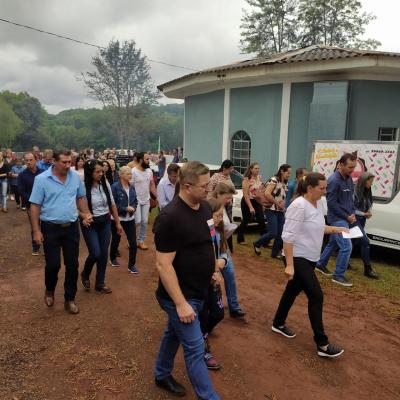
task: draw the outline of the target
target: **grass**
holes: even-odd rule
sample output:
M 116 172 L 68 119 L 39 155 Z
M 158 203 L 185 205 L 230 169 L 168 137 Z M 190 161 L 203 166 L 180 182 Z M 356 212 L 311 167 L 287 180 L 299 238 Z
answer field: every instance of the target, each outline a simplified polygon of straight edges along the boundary
M 363 296 L 369 293 L 383 296 L 398 307 L 393 307 L 393 317 L 398 318 L 398 308 L 400 304 L 400 275 L 399 252 L 377 247 L 371 247 L 371 257 L 373 267 L 379 276 L 380 280 L 374 280 L 364 277 L 363 272 L 363 263 L 359 258 L 353 257 L 350 262 L 354 270 L 347 271 L 346 276 L 354 281 L 354 286 L 351 288 L 340 288 L 329 279 L 319 276 L 322 288 L 334 287 L 338 290 L 343 289 L 347 291 L 356 297 Z M 259 238 L 258 233 L 253 233 L 254 228 L 251 227 L 246 235 L 247 246 L 236 245 L 236 234 L 234 238 L 234 246 L 236 254 L 247 257 L 257 257 L 257 259 L 265 259 L 270 264 L 283 272 L 282 265 L 282 261 L 270 258 L 271 249 L 268 248 L 262 249 L 262 255 L 258 258 L 254 252 L 252 242 Z M 149 215 L 149 224 L 153 224 L 155 218 L 158 214 L 158 208 L 154 208 Z M 331 257 L 328 267 L 332 272 L 335 268 L 335 257 Z M 379 308 L 379 304 L 374 305 Z
M 354 270 L 349 270 L 346 274 L 347 277 L 353 280 L 354 284 L 353 288 L 345 289 L 357 295 L 367 292 L 381 295 L 396 303 L 400 300 L 400 279 L 399 256 L 398 252 L 394 252 L 372 247 L 371 249 L 372 263 L 373 267 L 378 274 L 380 279 L 376 280 L 366 278 L 363 274 L 364 271 L 361 259 L 354 257 L 349 261 Z M 252 242 L 260 236 L 251 232 L 246 234 L 246 238 L 247 246 L 236 245 L 236 237 L 234 238 L 235 248 L 235 252 L 240 255 L 248 257 L 257 257 L 254 252 Z M 262 248 L 262 255 L 257 258 L 268 260 L 269 263 L 282 270 L 282 263 L 281 261 L 270 258 L 271 249 L 267 248 Z M 322 287 L 337 286 L 328 279 L 320 277 Z M 335 268 L 335 257 L 331 257 L 328 267 L 332 272 Z

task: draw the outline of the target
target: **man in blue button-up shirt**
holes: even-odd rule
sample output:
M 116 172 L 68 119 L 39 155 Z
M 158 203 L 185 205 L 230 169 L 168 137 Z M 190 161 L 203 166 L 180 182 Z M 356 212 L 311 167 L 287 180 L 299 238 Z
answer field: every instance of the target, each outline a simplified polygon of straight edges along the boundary
M 163 177 L 162 178 L 157 186 L 158 200 L 160 210 L 170 203 L 173 198 L 175 194 L 176 184 L 180 167 L 176 164 L 170 163 L 167 169 L 167 176 Z
M 37 167 L 42 170 L 44 171 L 49 169 L 52 166 L 53 160 L 54 155 L 52 150 L 48 149 L 47 148 L 44 152 L 42 160 L 37 161 Z
M 349 228 L 350 225 L 356 223 L 354 200 L 354 186 L 351 175 L 356 165 L 356 158 L 353 154 L 347 153 L 340 158 L 337 169 L 328 179 L 327 194 L 327 202 L 328 208 L 327 221 L 329 225 Z M 342 234 L 332 234 L 316 266 L 316 270 L 326 275 L 331 275 L 330 271 L 326 267 L 332 252 L 338 250 L 336 261 L 336 267 L 332 281 L 345 286 L 353 286 L 352 282 L 345 277 L 345 273 L 347 269 L 352 250 L 352 244 L 350 239 L 345 239 Z
M 66 311 L 72 314 L 77 314 L 79 310 L 74 301 L 77 289 L 79 246 L 79 240 L 80 236 L 78 222 L 78 211 L 84 225 L 90 225 L 92 218 L 87 205 L 84 188 L 79 175 L 74 171 L 70 169 L 71 163 L 71 151 L 64 150 L 54 154 L 54 162 L 53 166 L 35 178 L 31 195 L 29 200 L 31 204 L 31 218 L 33 230 L 33 237 L 37 244 L 43 243 L 46 264 L 45 269 L 45 283 L 46 287 L 44 299 L 47 306 L 51 307 L 54 303 L 54 293 L 58 278 L 58 273 L 61 267 L 61 249 L 63 253 L 65 268 L 64 298 Z

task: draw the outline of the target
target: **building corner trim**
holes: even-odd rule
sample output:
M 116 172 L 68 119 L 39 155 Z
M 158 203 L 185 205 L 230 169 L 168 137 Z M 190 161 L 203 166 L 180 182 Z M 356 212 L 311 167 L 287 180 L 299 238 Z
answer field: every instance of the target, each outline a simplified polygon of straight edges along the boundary
M 291 89 L 291 82 L 285 81 L 283 84 L 282 94 L 281 115 L 280 131 L 279 146 L 279 166 L 287 162 L 288 139 L 289 123 L 290 111 Z
M 229 155 L 229 133 L 230 111 L 230 88 L 225 88 L 224 99 L 224 106 L 223 125 L 222 148 L 222 161 L 229 158 L 228 153 Z

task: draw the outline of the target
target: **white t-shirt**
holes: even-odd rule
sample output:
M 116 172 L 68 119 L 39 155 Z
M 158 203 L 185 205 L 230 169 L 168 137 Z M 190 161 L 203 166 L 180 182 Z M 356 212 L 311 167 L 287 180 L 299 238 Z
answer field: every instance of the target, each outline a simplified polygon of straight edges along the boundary
M 317 262 L 320 256 L 325 227 L 325 223 L 323 207 L 321 200 L 317 201 L 317 209 L 307 200 L 303 197 L 298 197 L 291 203 L 286 212 L 285 218 L 285 222 L 282 234 L 282 241 L 293 244 L 293 257 L 301 257 L 313 262 Z
M 143 171 L 136 168 L 132 168 L 132 180 L 131 182 L 134 186 L 136 192 L 138 203 L 142 205 L 149 203 L 150 197 L 150 183 L 153 178 L 153 171 L 149 168 Z

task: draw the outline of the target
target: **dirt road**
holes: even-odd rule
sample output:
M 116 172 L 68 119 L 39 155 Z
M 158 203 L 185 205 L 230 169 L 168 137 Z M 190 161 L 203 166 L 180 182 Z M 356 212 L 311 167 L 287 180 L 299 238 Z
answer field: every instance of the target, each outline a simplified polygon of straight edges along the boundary
M 107 268 L 107 282 L 113 289 L 112 295 L 99 295 L 93 291 L 85 293 L 80 285 L 76 301 L 82 311 L 77 316 L 68 315 L 63 311 L 62 272 L 56 294 L 56 303 L 54 309 L 47 309 L 42 300 L 44 288 L 43 269 L 43 257 L 31 257 L 26 215 L 12 208 L 9 214 L 0 215 L 0 335 L 0 399 L 29 400 L 102 399 L 119 400 L 131 399 L 146 400 L 166 399 L 170 398 L 154 386 L 152 371 L 166 317 L 156 304 L 154 293 L 157 283 L 157 276 L 154 265 L 154 246 L 147 252 L 140 252 L 138 258 L 139 276 L 130 275 L 125 267 L 127 254 L 125 242 L 121 244 L 122 264 L 120 268 Z M 251 257 L 235 256 L 240 302 L 248 314 L 246 321 L 231 320 L 228 315 L 217 328 L 211 340 L 215 355 L 223 362 L 223 369 L 210 374 L 222 399 L 237 400 L 249 399 L 254 400 L 309 400 L 400 399 L 400 320 L 395 317 L 400 314 L 400 304 L 370 293 L 366 294 L 331 286 L 325 289 L 325 326 L 330 339 L 345 348 L 344 356 L 336 360 L 321 360 L 316 354 L 308 319 L 306 298 L 300 295 L 290 315 L 289 324 L 297 332 L 297 338 L 289 340 L 271 332 L 270 324 L 285 283 L 280 264 Z M 174 376 L 188 388 L 187 399 L 196 399 L 186 376 L 182 354 L 178 354 Z M 81 253 L 81 266 L 86 253 L 82 240 Z

